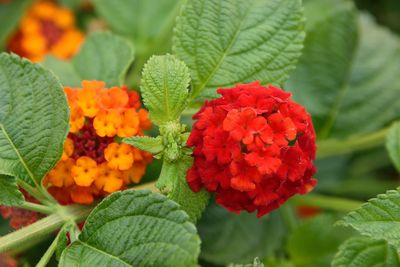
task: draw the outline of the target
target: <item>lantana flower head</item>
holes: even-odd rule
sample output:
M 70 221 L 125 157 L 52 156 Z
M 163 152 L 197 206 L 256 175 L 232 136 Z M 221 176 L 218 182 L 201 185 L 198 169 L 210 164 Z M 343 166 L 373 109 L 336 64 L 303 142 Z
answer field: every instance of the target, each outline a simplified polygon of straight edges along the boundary
M 46 177 L 45 182 L 50 193 L 62 204 L 78 203 L 83 204 L 90 204 L 97 198 L 125 188 L 132 183 L 139 183 L 141 178 L 144 174 L 146 166 L 152 159 L 151 155 L 130 145 L 117 142 L 117 138 L 139 135 L 143 135 L 143 131 L 152 127 L 146 110 L 142 109 L 139 96 L 135 91 L 129 91 L 127 87 L 119 87 L 105 88 L 105 83 L 100 81 L 82 81 L 82 88 L 64 87 L 70 108 L 70 132 L 65 142 L 62 158 Z
M 62 59 L 67 59 L 73 56 L 77 51 L 83 40 L 83 33 L 76 27 L 74 14 L 67 7 L 61 7 L 50 1 L 40 1 L 35 2 L 21 21 L 18 29 L 9 42 L 8 46 L 8 50 L 27 58 L 35 62 L 40 62 L 47 53 Z
M 244 210 L 250 212 L 257 211 L 259 217 L 277 208 L 296 193 L 304 194 L 310 191 L 316 185 L 316 181 L 313 177 L 316 171 L 313 163 L 316 151 L 314 127 L 310 116 L 302 106 L 291 100 L 291 94 L 273 86 L 262 87 L 258 82 L 248 84 L 238 84 L 233 88 L 221 89 L 217 90 L 221 97 L 211 101 L 207 101 L 199 112 L 194 115 L 195 122 L 190 136 L 187 143 L 189 147 L 193 147 L 194 165 L 188 172 L 187 180 L 192 190 L 196 192 L 203 187 L 208 191 L 216 193 L 216 201 L 230 211 L 237 212 Z

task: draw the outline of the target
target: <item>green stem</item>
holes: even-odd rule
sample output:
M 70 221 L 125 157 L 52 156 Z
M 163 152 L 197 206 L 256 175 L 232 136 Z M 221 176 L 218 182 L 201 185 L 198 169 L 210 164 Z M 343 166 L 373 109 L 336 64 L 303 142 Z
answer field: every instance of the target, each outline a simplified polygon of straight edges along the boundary
M 71 244 L 72 243 L 77 240 L 78 240 L 79 234 L 80 234 L 80 230 L 78 226 L 79 225 L 73 224 L 75 225 L 71 225 L 69 233 L 70 235 Z
M 51 206 L 52 205 L 58 205 L 58 201 L 48 192 L 46 188 L 42 185 L 39 190 L 46 199 L 47 203 Z
M 18 185 L 32 196 L 41 203 L 44 204 L 49 204 L 49 203 L 48 199 L 44 196 L 42 192 L 36 188 L 33 187 L 21 179 L 18 178 L 17 181 Z
M 291 203 L 298 206 L 309 206 L 318 207 L 324 209 L 339 211 L 344 212 L 349 212 L 354 210 L 360 207 L 364 202 L 359 201 L 342 198 L 321 195 L 319 194 L 311 193 L 311 194 L 300 196 L 296 196 L 291 199 L 290 202 Z
M 41 203 L 49 206 L 53 206 L 57 204 L 58 202 L 54 199 L 43 185 L 38 187 L 37 188 L 33 187 L 21 179 L 18 178 L 17 181 L 18 185 L 26 191 L 37 200 Z
M 358 151 L 373 148 L 382 145 L 385 141 L 388 130 L 388 128 L 383 129 L 373 133 L 361 136 L 355 136 L 344 140 L 330 139 L 324 140 L 317 143 L 318 147 L 317 154 L 317 158 L 323 158 L 331 156 L 340 155 L 344 154 Z
M 76 205 L 72 206 L 68 206 L 64 207 L 59 206 L 57 212 L 34 223 L 30 225 L 0 238 L 0 253 L 7 252 L 7 251 L 17 249 L 21 245 L 33 239 L 36 240 L 41 240 L 47 237 L 51 233 L 55 231 L 61 227 L 64 223 L 72 221 L 79 222 L 85 219 L 89 214 L 93 207 L 89 206 L 81 206 Z
M 153 192 L 159 192 L 159 191 L 156 186 L 156 182 L 151 182 L 143 184 L 136 186 L 132 187 L 132 189 L 137 190 L 149 190 Z
M 29 202 L 25 202 L 17 206 L 20 208 L 32 211 L 34 211 L 45 214 L 52 214 L 55 212 L 54 209 L 48 206 L 46 206 L 34 203 Z
M 45 253 L 37 264 L 36 267 L 45 267 L 48 263 L 56 250 L 60 235 L 61 234 L 64 232 L 60 231 L 57 235 L 56 237 L 51 244 Z

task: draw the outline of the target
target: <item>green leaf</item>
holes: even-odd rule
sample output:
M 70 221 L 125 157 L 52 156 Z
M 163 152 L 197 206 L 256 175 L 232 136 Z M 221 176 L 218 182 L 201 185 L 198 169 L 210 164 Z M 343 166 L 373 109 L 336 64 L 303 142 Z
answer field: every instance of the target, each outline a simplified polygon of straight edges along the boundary
M 400 122 L 395 122 L 391 127 L 387 135 L 386 140 L 386 148 L 390 157 L 391 160 L 399 173 L 400 171 Z
M 184 155 L 182 158 L 175 162 L 169 162 L 165 159 L 164 161 L 160 176 L 156 184 L 157 188 L 171 199 L 178 203 L 185 212 L 189 215 L 192 222 L 196 222 L 201 216 L 208 203 L 210 195 L 207 191 L 203 190 L 196 193 L 191 190 L 187 182 L 186 177 L 187 172 L 193 163 L 193 158 Z
M 359 22 L 360 36 L 359 47 L 354 61 L 351 75 L 348 86 L 349 88 L 343 96 L 343 100 L 336 119 L 332 129 L 332 135 L 339 136 L 343 136 L 354 134 L 355 130 L 359 133 L 365 133 L 377 130 L 399 116 L 400 112 L 400 101 L 398 101 L 398 96 L 400 92 L 400 57 L 400 38 L 385 28 L 377 25 L 371 16 L 362 15 Z
M 345 0 L 310 0 L 305 1 L 306 35 L 303 52 L 296 69 L 291 75 L 286 87 L 293 92 L 294 99 L 304 105 L 313 116 L 313 121 L 317 130 L 321 129 L 329 116 L 333 115 L 333 109 L 336 108 L 337 102 L 343 90 L 347 89 L 347 82 L 351 67 L 350 63 L 353 56 L 356 45 L 357 33 L 356 14 L 354 6 L 351 1 Z
M 164 149 L 161 136 L 156 137 L 142 136 L 132 136 L 134 137 L 123 138 L 123 143 L 129 144 L 141 150 L 143 150 L 151 153 L 155 155 L 161 153 Z
M 0 56 L 0 173 L 17 177 L 32 185 L 38 186 L 49 170 L 53 168 L 61 156 L 63 149 L 63 144 L 68 132 L 69 122 L 69 114 L 67 100 L 59 81 L 47 70 L 15 55 L 3 53 Z
M 17 186 L 16 180 L 13 176 L 0 175 L 0 205 L 12 206 L 16 206 L 22 204 L 24 201 L 24 197 L 22 193 L 19 190 Z
M 73 58 L 72 62 L 76 71 L 82 79 L 96 80 L 94 79 L 105 81 L 108 86 L 123 85 L 125 75 L 129 67 L 133 60 L 133 48 L 125 39 L 118 37 L 108 32 L 95 32 L 88 37 L 77 55 Z
M 77 10 L 75 9 L 77 9 L 82 5 L 83 5 L 85 0 L 58 0 L 58 3 L 71 9 Z
M 80 86 L 81 80 L 100 80 L 105 82 L 108 87 L 114 86 L 123 85 L 126 73 L 133 60 L 133 49 L 130 43 L 124 39 L 108 32 L 96 32 L 89 35 L 79 51 L 71 61 L 64 61 L 48 56 L 42 64 L 47 68 L 53 71 L 61 79 L 63 86 Z
M 367 237 L 354 237 L 349 239 L 340 246 L 339 250 L 334 259 L 332 263 L 332 267 L 367 267 L 371 266 L 382 267 L 400 266 L 400 261 L 399 256 L 396 250 L 386 242 L 381 240 L 374 240 Z
M 3 49 L 7 40 L 18 25 L 20 20 L 25 13 L 26 9 L 32 4 L 32 0 L 20 0 L 16 1 L 11 1 L 8 3 L 4 3 L 0 4 L 0 49 Z
M 169 47 L 169 40 L 172 33 L 172 29 L 179 6 L 180 0 L 148 0 L 144 1 L 138 0 L 120 0 L 117 5 L 114 2 L 106 0 L 94 0 L 93 3 L 99 16 L 102 17 L 113 31 L 126 37 L 134 44 L 136 52 L 140 58 L 146 58 L 156 52 L 166 52 Z
M 383 239 L 400 251 L 400 228 L 399 224 L 400 218 L 400 194 L 399 190 L 389 190 L 384 194 L 380 194 L 375 198 L 371 199 L 360 208 L 350 213 L 344 217 L 342 221 L 338 223 L 342 225 L 350 226 L 362 234 L 376 239 Z
M 307 35 L 304 52 L 297 68 L 291 76 L 287 88 L 294 93 L 294 98 L 311 112 L 319 139 L 330 138 L 344 138 L 352 135 L 365 134 L 378 130 L 396 118 L 400 112 L 400 103 L 397 99 L 400 92 L 400 64 L 400 42 L 398 36 L 379 26 L 374 22 L 373 18 L 367 15 L 360 15 L 358 21 L 354 22 L 355 16 L 353 4 L 346 0 L 321 0 L 308 0 L 305 6 L 307 21 Z
M 46 68 L 54 72 L 59 79 L 62 85 L 66 86 L 75 87 L 79 87 L 81 86 L 81 82 L 82 80 L 74 68 L 73 63 L 72 65 L 70 61 L 67 61 L 61 60 L 50 55 L 49 54 L 41 64 Z
M 189 70 L 183 62 L 170 55 L 166 55 L 164 56 L 152 56 L 144 67 L 141 90 L 144 103 L 148 109 L 152 120 L 159 125 L 169 121 L 175 120 L 179 118 L 183 110 L 186 108 L 189 94 L 188 89 L 190 78 Z
M 287 248 L 289 254 L 292 262 L 299 267 L 326 267 L 330 266 L 331 261 L 339 246 L 343 242 L 351 235 L 351 232 L 346 229 L 333 227 L 336 218 L 331 215 L 324 214 L 307 220 L 293 231 L 288 239 Z
M 229 212 L 225 209 L 213 203 L 208 206 L 201 219 L 198 224 L 198 228 L 202 243 L 201 258 L 216 265 L 225 265 L 232 262 L 245 264 L 252 261 L 256 257 L 264 259 L 280 248 L 282 244 L 286 229 L 279 213 L 275 212 L 261 218 L 257 218 L 254 214 L 243 212 L 239 215 Z
M 197 258 L 200 251 L 200 241 L 194 225 L 188 221 L 188 217 L 175 202 L 168 200 L 165 196 L 147 191 L 128 191 L 115 193 L 103 200 L 92 212 L 86 221 L 84 228 L 77 241 L 64 251 L 61 259 L 60 266 L 115 266 L 156 267 L 160 266 L 183 267 L 197 266 Z
M 287 80 L 289 71 L 293 70 L 301 52 L 303 40 L 305 35 L 303 29 L 303 12 L 300 0 L 251 0 L 247 1 L 235 0 L 188 0 L 178 18 L 173 41 L 173 52 L 191 68 L 193 83 L 193 91 L 192 98 L 201 95 L 207 97 L 216 97 L 215 89 L 219 87 L 227 87 L 233 84 L 251 82 L 259 79 L 262 84 L 281 84 Z

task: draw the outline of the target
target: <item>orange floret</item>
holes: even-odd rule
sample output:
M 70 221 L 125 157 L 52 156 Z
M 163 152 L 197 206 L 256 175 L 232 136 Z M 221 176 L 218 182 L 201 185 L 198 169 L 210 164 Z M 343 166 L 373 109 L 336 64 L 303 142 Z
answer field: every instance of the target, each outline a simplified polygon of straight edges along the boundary
M 78 98 L 79 89 L 75 88 L 68 87 L 64 87 L 64 93 L 66 94 L 68 101 L 69 105 L 74 104 L 77 102 Z
M 21 45 L 24 50 L 28 53 L 35 57 L 39 57 L 41 58 L 46 52 L 46 40 L 43 36 L 34 34 L 30 34 L 25 36 L 25 38 L 21 41 Z
M 85 122 L 85 118 L 84 114 L 82 110 L 79 106 L 75 105 L 70 105 L 70 131 L 71 133 L 75 133 L 79 131 L 83 126 Z
M 137 134 L 139 130 L 140 120 L 139 114 L 133 109 L 127 109 L 121 113 L 121 119 L 122 121 L 120 126 L 117 131 L 117 135 L 120 137 L 126 137 L 133 136 Z
M 91 187 L 86 187 L 74 186 L 71 190 L 70 194 L 73 201 L 74 202 L 80 204 L 90 204 L 94 201 L 93 190 Z
M 108 163 L 102 163 L 99 167 L 99 172 L 98 176 L 95 181 L 95 185 L 99 190 L 103 190 L 108 193 L 111 193 L 117 191 L 121 189 L 123 185 L 123 176 L 122 172 L 118 170 L 112 169 L 106 164 Z
M 76 30 L 69 30 L 61 37 L 60 42 L 56 43 L 50 50 L 50 53 L 59 58 L 70 58 L 75 54 L 77 53 L 79 48 L 79 47 L 75 45 L 82 42 L 84 38 L 84 36 L 80 31 Z
M 112 88 L 101 91 L 100 96 L 100 105 L 105 109 L 111 109 L 122 108 L 126 106 L 128 104 L 129 98 L 127 93 L 119 88 L 120 87 L 112 87 Z
M 33 5 L 31 12 L 33 15 L 41 18 L 45 20 L 52 20 L 54 15 L 57 10 L 57 8 L 53 3 L 44 1 L 39 1 Z
M 22 34 L 26 34 L 26 35 L 30 34 L 34 34 L 38 32 L 40 29 L 40 24 L 38 20 L 36 20 L 33 16 L 29 16 L 24 17 L 21 22 L 21 30 Z
M 130 184 L 131 182 L 135 183 L 139 183 L 141 179 L 145 173 L 146 167 L 147 164 L 144 162 L 135 162 L 129 170 L 123 171 L 123 177 L 124 181 L 126 184 Z
M 59 9 L 55 11 L 54 18 L 54 20 L 55 24 L 61 28 L 67 29 L 68 28 L 74 25 L 75 21 L 75 19 L 73 14 L 70 9 L 64 8 L 59 8 Z
M 72 159 L 68 159 L 64 161 L 61 161 L 51 170 L 47 176 L 48 180 L 47 181 L 52 185 L 56 187 L 68 187 L 74 184 L 74 180 L 71 173 L 71 170 L 76 162 Z
M 74 146 L 73 141 L 69 138 L 68 137 L 65 141 L 63 149 L 63 152 L 61 160 L 64 161 L 65 161 L 70 158 L 74 150 Z
M 134 161 L 134 154 L 131 146 L 127 144 L 110 143 L 107 147 L 104 152 L 105 158 L 108 162 L 108 166 L 113 169 L 124 170 L 128 170 L 132 165 Z
M 77 162 L 76 160 L 76 165 L 71 168 L 72 175 L 76 184 L 80 186 L 90 186 L 96 178 L 98 174 L 98 170 L 96 161 L 95 161 L 89 157 L 85 156 L 78 158 Z
M 101 110 L 97 115 L 94 120 L 93 124 L 96 131 L 99 136 L 104 137 L 104 136 L 113 137 L 117 134 L 118 128 L 120 127 L 121 123 L 121 115 L 119 111 L 113 110 Z
M 152 126 L 152 124 L 149 118 L 149 116 L 148 111 L 144 109 L 140 109 L 138 112 L 140 121 L 140 126 L 143 130 L 147 130 L 151 128 Z
M 84 87 L 83 89 L 78 92 L 78 98 L 77 102 L 79 106 L 82 110 L 84 115 L 90 118 L 92 118 L 97 114 L 100 109 L 97 99 L 98 89 L 97 89 L 90 87 Z

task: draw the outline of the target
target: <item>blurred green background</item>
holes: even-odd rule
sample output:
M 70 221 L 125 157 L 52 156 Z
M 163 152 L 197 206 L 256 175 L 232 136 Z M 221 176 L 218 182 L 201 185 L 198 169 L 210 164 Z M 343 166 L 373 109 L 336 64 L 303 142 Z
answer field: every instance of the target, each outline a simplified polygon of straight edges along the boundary
M 396 0 L 355 0 L 357 7 L 361 10 L 365 10 L 369 12 L 374 15 L 378 22 L 379 23 L 388 27 L 394 31 L 400 32 L 400 1 Z

